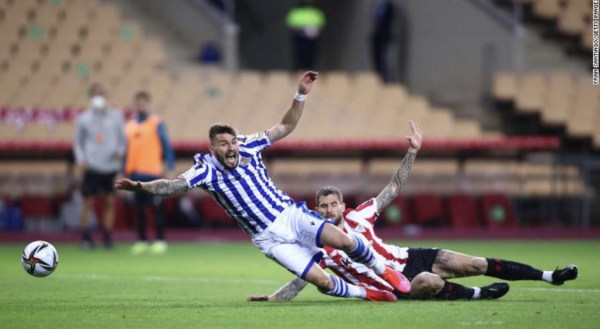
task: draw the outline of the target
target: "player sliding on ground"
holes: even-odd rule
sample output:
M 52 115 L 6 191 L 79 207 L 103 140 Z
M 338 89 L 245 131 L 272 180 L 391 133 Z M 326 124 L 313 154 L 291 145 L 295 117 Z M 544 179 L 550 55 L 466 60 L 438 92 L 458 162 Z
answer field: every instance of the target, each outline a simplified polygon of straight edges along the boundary
M 238 135 L 232 126 L 215 124 L 209 130 L 210 154 L 196 154 L 194 166 L 174 180 L 157 180 L 149 182 L 139 182 L 123 179 L 114 183 L 117 189 L 133 191 L 145 191 L 159 195 L 173 195 L 198 187 L 208 192 L 238 224 L 243 230 L 252 236 L 252 241 L 264 254 L 301 278 L 313 284 L 324 294 L 340 297 L 357 297 L 373 301 L 396 301 L 396 297 L 388 292 L 348 284 L 339 277 L 327 274 L 318 264 L 322 256 L 321 246 L 325 245 L 342 250 L 355 262 L 364 264 L 398 291 L 410 292 L 410 284 L 404 276 L 390 267 L 386 267 L 383 259 L 375 257 L 372 248 L 361 239 L 347 234 L 306 207 L 305 202 L 297 203 L 276 187 L 267 174 L 261 155 L 262 150 L 290 134 L 295 128 L 302 114 L 306 97 L 318 76 L 317 72 L 307 72 L 302 75 L 295 98 L 280 123 L 265 131 L 250 135 Z
M 407 180 L 422 141 L 422 134 L 417 124 L 411 121 L 410 126 L 413 134 L 407 136 L 410 146 L 409 150 L 390 182 L 377 196 L 363 203 L 355 209 L 346 209 L 341 191 L 334 187 L 324 187 L 316 193 L 317 211 L 325 218 L 332 219 L 339 228 L 350 234 L 359 235 L 376 250 L 376 256 L 385 259 L 386 264 L 403 273 L 411 282 L 411 293 L 407 294 L 399 292 L 376 276 L 372 271 L 360 264 L 355 263 L 342 251 L 336 250 L 328 246 L 324 247 L 325 255 L 320 265 L 330 269 L 349 283 L 392 292 L 399 298 L 454 300 L 459 299 L 495 299 L 504 296 L 509 290 L 508 283 L 496 283 L 483 287 L 467 287 L 446 280 L 453 278 L 482 275 L 508 280 L 541 280 L 560 286 L 566 281 L 575 279 L 579 273 L 577 267 L 572 265 L 553 271 L 542 271 L 520 263 L 492 258 L 475 257 L 447 250 L 430 248 L 403 248 L 385 243 L 377 237 L 374 231 L 374 225 L 379 213 L 397 196 Z M 296 278 L 271 295 L 248 296 L 247 301 L 275 301 L 292 299 L 308 284 L 300 278 Z

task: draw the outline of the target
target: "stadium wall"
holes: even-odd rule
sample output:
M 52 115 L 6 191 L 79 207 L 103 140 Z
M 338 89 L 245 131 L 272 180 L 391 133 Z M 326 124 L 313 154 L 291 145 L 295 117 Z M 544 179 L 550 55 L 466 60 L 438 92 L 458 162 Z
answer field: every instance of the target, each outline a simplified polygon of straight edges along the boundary
M 436 0 L 393 0 L 396 10 L 392 45 L 390 51 L 392 75 L 396 81 L 405 82 L 413 93 L 425 95 L 436 101 L 450 105 L 463 101 L 477 102 L 489 86 L 491 73 L 497 70 L 512 71 L 518 69 L 520 44 L 520 26 L 512 17 L 492 7 L 487 7 L 479 1 L 463 0 L 440 1 Z M 237 4 L 237 18 L 241 27 L 240 48 L 243 68 L 260 70 L 277 69 L 288 69 L 292 67 L 291 45 L 288 31 L 285 25 L 285 16 L 297 1 L 291 0 L 264 0 L 260 1 L 240 0 Z M 369 36 L 371 25 L 372 1 L 345 0 L 342 5 L 337 1 L 317 1 L 316 5 L 323 10 L 327 18 L 327 24 L 322 33 L 317 70 L 365 71 L 371 69 Z
M 451 103 L 459 96 L 464 101 L 476 101 L 489 85 L 492 73 L 498 70 L 512 71 L 518 68 L 521 30 L 517 22 L 513 21 L 512 17 L 493 8 L 486 8 L 484 4 L 478 1 L 462 0 L 441 1 L 437 0 L 395 0 L 403 9 L 408 20 L 408 49 L 407 82 L 412 92 L 427 95 L 430 99 Z

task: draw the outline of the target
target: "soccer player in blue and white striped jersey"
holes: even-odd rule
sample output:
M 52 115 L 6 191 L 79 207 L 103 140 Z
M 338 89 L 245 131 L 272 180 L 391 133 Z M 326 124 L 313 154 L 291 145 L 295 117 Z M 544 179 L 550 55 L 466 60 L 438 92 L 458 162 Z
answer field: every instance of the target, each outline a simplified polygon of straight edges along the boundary
M 347 234 L 306 207 L 305 202 L 297 203 L 276 187 L 269 177 L 262 160 L 261 151 L 290 134 L 295 128 L 302 114 L 306 98 L 319 74 L 315 72 L 307 72 L 302 75 L 297 92 L 292 104 L 279 123 L 263 132 L 250 135 L 238 135 L 233 127 L 221 124 L 214 125 L 209 129 L 210 154 L 197 154 L 194 158 L 194 166 L 174 180 L 157 180 L 149 182 L 135 182 L 124 178 L 115 183 L 117 189 L 133 191 L 145 191 L 159 195 L 170 195 L 184 192 L 196 187 L 204 189 L 216 200 L 244 231 L 251 235 L 252 241 L 264 254 L 301 278 L 315 285 L 322 293 L 340 297 L 357 297 L 374 301 L 395 301 L 396 297 L 391 293 L 348 284 L 338 277 L 326 273 L 318 264 L 322 256 L 321 248 L 324 244 L 344 251 L 353 261 L 365 264 L 396 289 L 403 292 L 410 287 L 405 277 L 385 264 L 361 238 Z

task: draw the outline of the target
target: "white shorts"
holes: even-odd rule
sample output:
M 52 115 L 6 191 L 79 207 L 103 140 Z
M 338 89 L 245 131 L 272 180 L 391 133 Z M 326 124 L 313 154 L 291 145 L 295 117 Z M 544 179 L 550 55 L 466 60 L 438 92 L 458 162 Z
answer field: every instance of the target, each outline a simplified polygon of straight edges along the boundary
M 265 255 L 278 263 L 299 277 L 303 279 L 313 264 L 320 261 L 323 255 L 321 250 L 320 237 L 322 231 L 327 221 L 321 217 L 315 212 L 307 209 L 306 204 L 304 202 L 291 206 L 284 210 L 277 218 L 266 230 L 252 237 L 252 241 Z

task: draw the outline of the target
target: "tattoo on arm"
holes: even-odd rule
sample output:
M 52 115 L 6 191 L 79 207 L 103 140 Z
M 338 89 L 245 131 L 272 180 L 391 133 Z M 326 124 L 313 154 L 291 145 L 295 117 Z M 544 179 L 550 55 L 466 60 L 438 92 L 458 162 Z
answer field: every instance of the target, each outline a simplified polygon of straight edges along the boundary
M 408 152 L 404 158 L 396 172 L 392 178 L 390 182 L 379 194 L 376 199 L 377 201 L 378 212 L 382 211 L 386 207 L 387 207 L 392 200 L 397 197 L 398 194 L 408 179 L 409 174 L 416 158 L 416 153 Z
M 145 182 L 141 184 L 143 190 L 152 194 L 166 196 L 175 194 L 187 191 L 188 185 L 186 181 L 182 179 L 168 180 L 164 179 L 160 179 L 149 182 Z
M 276 141 L 282 138 L 281 136 L 284 134 L 283 129 L 278 125 L 269 130 L 268 134 L 271 141 Z
M 277 301 L 288 301 L 292 299 L 297 296 L 299 292 L 307 286 L 308 282 L 307 282 L 297 277 L 296 278 L 276 291 L 273 295 L 271 295 L 272 300 Z

